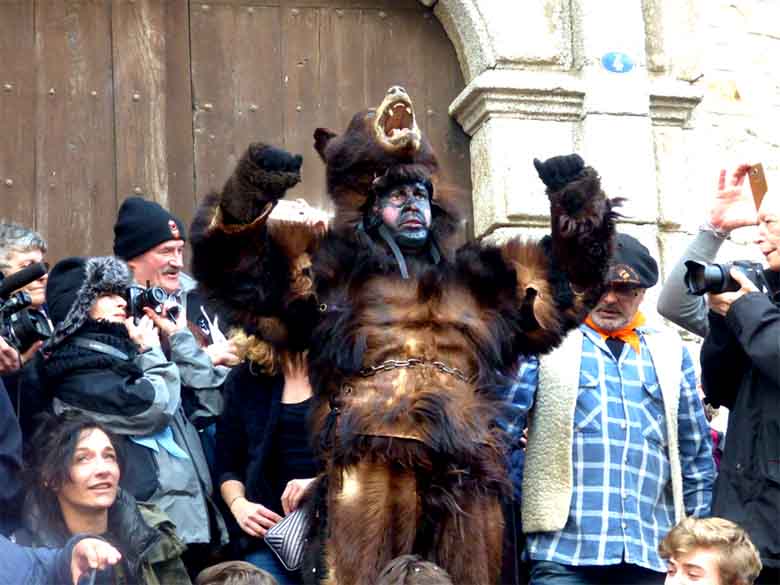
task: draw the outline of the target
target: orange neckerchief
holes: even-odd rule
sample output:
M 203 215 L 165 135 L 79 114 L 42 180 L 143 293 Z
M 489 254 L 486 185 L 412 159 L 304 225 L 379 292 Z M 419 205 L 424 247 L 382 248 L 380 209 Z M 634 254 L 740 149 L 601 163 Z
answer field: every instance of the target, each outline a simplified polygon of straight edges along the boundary
M 634 350 L 637 355 L 640 355 L 640 342 L 639 337 L 636 331 L 636 327 L 641 327 L 645 322 L 645 316 L 638 310 L 632 321 L 622 329 L 611 331 L 606 331 L 602 329 L 593 322 L 589 314 L 585 321 L 588 326 L 599 334 L 604 341 L 610 337 L 619 339 L 630 345 Z

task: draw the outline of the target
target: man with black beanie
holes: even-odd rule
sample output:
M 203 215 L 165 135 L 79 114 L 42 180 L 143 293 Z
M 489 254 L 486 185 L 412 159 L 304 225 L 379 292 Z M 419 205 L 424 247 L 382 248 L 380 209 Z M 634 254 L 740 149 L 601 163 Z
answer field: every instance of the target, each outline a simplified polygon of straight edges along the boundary
M 226 339 L 219 329 L 217 316 L 208 313 L 192 279 L 182 272 L 186 233 L 183 222 L 157 203 L 141 197 L 133 196 L 126 199 L 119 209 L 114 229 L 114 254 L 128 263 L 138 286 L 159 286 L 181 305 L 180 318 L 175 321 L 162 318 L 155 319 L 155 324 L 169 343 L 171 354 L 170 359 L 179 366 L 183 387 L 183 401 L 190 420 L 200 429 L 210 426 L 221 412 L 223 404 L 220 388 L 228 374 L 229 368 L 238 362 L 234 345 Z
M 207 310 L 193 280 L 181 271 L 184 267 L 183 256 L 186 239 L 186 230 L 181 220 L 155 202 L 138 196 L 130 196 L 120 206 L 114 228 L 114 254 L 126 261 L 132 272 L 136 284 L 143 287 L 155 286 L 163 288 L 170 298 L 165 310 L 178 305 L 178 317 L 174 320 L 158 314 L 153 319 L 168 347 L 169 359 L 178 366 L 182 385 L 181 391 L 182 405 L 187 417 L 198 430 L 209 466 L 213 470 L 213 426 L 223 407 L 221 388 L 229 372 L 229 367 L 238 364 L 235 347 L 218 329 L 218 318 Z M 211 481 L 203 477 L 204 485 L 211 486 Z M 185 559 L 189 570 L 192 559 Z M 220 517 L 218 524 L 222 530 L 224 525 Z

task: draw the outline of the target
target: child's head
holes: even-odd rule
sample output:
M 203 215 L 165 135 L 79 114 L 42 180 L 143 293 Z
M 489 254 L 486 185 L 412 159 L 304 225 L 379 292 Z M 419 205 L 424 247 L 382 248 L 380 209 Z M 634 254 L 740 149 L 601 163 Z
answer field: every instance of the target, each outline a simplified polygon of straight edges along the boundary
M 404 555 L 395 558 L 388 563 L 379 575 L 377 585 L 453 585 L 449 576 L 442 568 L 431 562 L 422 560 L 418 555 Z
M 266 571 L 244 561 L 228 561 L 211 566 L 204 569 L 199 573 L 195 581 L 195 585 L 278 585 L 278 581 L 270 574 Z
M 758 552 L 745 531 L 733 522 L 720 518 L 685 518 L 670 531 L 659 545 L 659 555 L 669 563 L 669 569 L 666 581 L 666 585 L 694 583 L 701 585 L 752 585 L 761 570 L 762 566 Z

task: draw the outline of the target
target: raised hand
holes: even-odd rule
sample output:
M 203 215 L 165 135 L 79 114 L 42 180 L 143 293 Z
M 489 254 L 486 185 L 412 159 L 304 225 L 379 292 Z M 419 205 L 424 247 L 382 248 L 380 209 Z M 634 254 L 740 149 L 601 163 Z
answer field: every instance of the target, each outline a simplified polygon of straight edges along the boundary
M 212 343 L 212 344 L 204 348 L 204 350 L 211 360 L 214 366 L 218 366 L 222 365 L 230 367 L 237 365 L 241 360 L 238 354 L 238 350 L 236 345 L 233 341 L 227 340 Z
M 174 300 L 170 299 L 164 303 L 162 314 L 158 314 L 152 309 L 148 307 L 143 308 L 146 317 L 148 317 L 156 328 L 164 337 L 168 338 L 177 332 L 187 328 L 186 312 Z M 172 321 L 168 315 L 168 310 L 173 307 L 177 307 L 176 320 Z
M 709 224 L 718 231 L 729 232 L 737 228 L 758 224 L 758 216 L 752 196 L 745 188 L 745 179 L 750 169 L 750 164 L 741 164 L 734 171 L 727 181 L 727 172 L 724 168 L 719 173 L 718 186 L 709 214 Z
M 125 320 L 125 325 L 128 331 L 129 336 L 136 344 L 142 352 L 148 349 L 160 346 L 159 330 L 155 327 L 154 323 L 148 315 L 144 315 L 136 325 L 132 316 Z
M 254 164 L 267 171 L 282 172 L 299 173 L 302 163 L 302 155 L 294 155 L 282 149 L 260 143 L 252 143 L 249 148 L 249 152 L 250 158 Z
M 259 142 L 251 144 L 240 160 L 233 175 L 229 178 L 223 190 L 220 203 L 223 214 L 223 222 L 227 224 L 247 224 L 261 218 L 267 217 L 273 207 L 274 202 L 284 196 L 287 190 L 295 186 L 301 179 L 300 172 L 302 161 L 302 155 L 294 155 L 284 150 Z

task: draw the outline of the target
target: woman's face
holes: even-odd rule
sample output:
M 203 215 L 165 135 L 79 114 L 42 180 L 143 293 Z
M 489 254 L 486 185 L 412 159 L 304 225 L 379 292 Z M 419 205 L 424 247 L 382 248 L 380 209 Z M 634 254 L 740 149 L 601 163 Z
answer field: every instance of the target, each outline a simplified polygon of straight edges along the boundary
M 124 323 L 127 317 L 126 307 L 128 302 L 121 296 L 114 293 L 109 295 L 101 295 L 90 308 L 89 315 L 92 319 L 106 321 L 116 323 Z
M 116 453 L 110 439 L 103 431 L 95 428 L 82 430 L 70 466 L 70 477 L 56 493 L 61 507 L 67 507 L 74 511 L 94 511 L 108 509 L 116 499 L 120 473 Z

